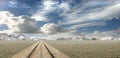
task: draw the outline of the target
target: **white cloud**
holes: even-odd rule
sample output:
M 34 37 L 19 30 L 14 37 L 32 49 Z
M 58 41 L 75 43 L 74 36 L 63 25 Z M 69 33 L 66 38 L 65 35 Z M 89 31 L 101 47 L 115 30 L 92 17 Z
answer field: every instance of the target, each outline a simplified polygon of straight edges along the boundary
M 5 18 L 14 16 L 14 15 L 7 11 L 0 11 L 0 19 L 3 18 Z
M 12 6 L 10 7 L 17 5 L 19 3 L 16 1 L 9 1 L 10 5 L 8 6 Z
M 46 35 L 41 38 L 49 39 L 53 39 L 52 40 L 61 38 L 66 39 L 71 39 L 76 36 L 81 36 L 83 35 L 76 30 L 72 30 L 63 28 L 58 25 L 57 25 L 53 23 L 48 23 L 44 25 L 40 28 L 40 31 L 45 34 L 47 34 L 47 37 Z
M 15 0 L 16 1 L 9 1 L 9 5 L 7 6 L 14 8 L 30 8 L 30 6 L 26 5 L 28 4 L 21 3 Z
M 69 3 L 65 2 L 64 2 L 60 4 L 59 7 L 61 9 L 65 11 L 63 12 L 70 10 L 71 7 L 70 7 Z
M 120 38 L 120 29 L 116 29 L 118 30 L 107 31 L 101 32 L 103 31 L 96 31 L 92 33 L 88 34 L 86 34 L 86 37 L 89 38 L 96 38 L 100 40 L 116 40 Z
M 19 16 L 15 16 L 11 13 L 8 11 L 1 11 L 0 14 L 1 15 L 0 20 L 0 25 L 4 25 L 3 24 L 7 26 L 9 28 L 1 31 L 0 32 L 1 33 L 34 33 L 39 32 L 40 33 L 41 32 L 45 34 L 49 34 L 64 33 L 70 33 L 68 32 L 73 33 L 77 33 L 75 31 L 62 28 L 63 27 L 60 27 L 56 24 L 52 23 L 48 23 L 44 25 L 41 27 L 40 28 L 38 32 L 38 29 L 36 27 L 36 20 L 28 16 L 23 15 Z
M 47 1 L 43 1 L 43 5 L 52 5 L 59 4 L 59 1 L 53 0 L 45 0 Z
M 53 0 L 44 0 L 46 1 L 43 0 L 42 5 L 39 5 L 38 8 L 40 8 L 36 11 L 37 12 L 33 14 L 32 17 L 36 17 L 36 20 L 39 21 L 50 21 L 49 17 L 48 19 L 48 14 L 53 12 L 57 12 L 58 10 L 58 13 L 60 9 L 61 10 L 64 12 L 68 11 L 70 8 L 70 7 L 69 3 L 65 2 L 60 3 L 59 1 Z
M 56 7 L 60 4 L 59 3 L 58 1 L 48 0 L 43 0 L 42 5 L 39 5 L 38 8 L 39 8 L 36 12 L 35 14 L 39 15 L 43 15 L 43 16 L 51 12 L 56 10 L 58 7 Z
M 74 12 L 68 15 L 65 20 L 66 22 L 61 23 L 63 22 L 59 23 L 65 25 L 71 24 L 75 24 L 83 22 L 87 22 L 97 20 L 109 20 L 109 18 L 114 17 L 115 17 L 119 16 L 120 12 L 119 13 L 120 8 L 120 4 L 116 4 L 111 6 L 101 9 L 103 10 L 99 9 L 96 11 L 88 12 L 90 13 L 79 14 L 79 12 L 75 13 Z M 76 11 L 75 10 L 75 12 L 76 12 Z
M 15 19 L 14 15 L 7 11 L 0 11 L 0 24 L 5 24 L 5 25 L 9 27 L 7 28 L 14 30 L 12 28 L 18 24 L 20 22 L 19 20 L 17 24 L 17 22 L 16 17 Z M 14 29 L 16 29 L 15 27 Z M 14 18 L 13 19 L 13 17 L 14 17 Z
M 59 33 L 63 32 L 67 32 L 68 30 L 60 27 L 57 25 L 53 23 L 48 23 L 44 25 L 40 28 L 41 33 L 42 32 L 48 34 Z
M 64 17 L 65 18 L 61 21 L 59 21 L 59 25 L 72 25 L 68 28 L 70 28 L 74 29 L 79 28 L 93 26 L 103 26 L 107 24 L 106 20 L 107 21 L 108 20 L 112 20 L 112 18 L 118 18 L 120 14 L 119 9 L 120 11 L 120 3 L 119 5 L 120 1 L 118 0 L 114 0 L 116 1 L 110 0 L 109 1 L 107 0 L 108 1 L 102 0 L 94 0 L 96 1 L 92 0 L 84 3 L 82 3 L 81 4 L 71 7 L 71 9 L 67 11 L 62 13 L 62 14 L 59 15 Z M 94 23 L 93 21 L 98 21 L 99 24 Z M 95 2 L 97 3 L 94 3 Z M 91 25 L 88 25 L 89 24 Z
M 105 26 L 107 24 L 104 22 L 86 22 L 88 23 L 83 23 L 70 26 L 69 28 L 72 29 L 76 29 L 85 27 L 96 26 Z
M 24 19 L 24 21 L 21 25 L 20 23 L 17 27 L 21 30 L 18 32 L 29 33 L 33 33 L 37 32 L 36 25 L 36 21 L 28 16 L 19 16 L 19 20 Z
M 6 30 L 0 31 L 0 32 L 5 33 L 3 32 L 7 33 L 6 32 L 8 33 L 17 32 L 29 33 L 33 32 L 31 33 L 36 32 L 36 27 L 35 23 L 36 23 L 34 19 L 32 19 L 28 16 L 19 16 L 17 17 L 15 16 L 11 13 L 7 11 L 0 11 L 0 24 L 2 25 L 3 24 L 7 26 L 9 28 Z
M 100 4 L 98 4 L 102 2 L 98 1 L 92 1 L 81 5 L 82 4 L 78 5 L 72 7 L 72 6 L 69 4 L 73 2 L 74 4 L 73 0 L 69 0 L 69 2 L 63 2 L 60 4 L 58 4 L 60 3 L 52 0 L 48 1 L 50 0 L 44 0 L 42 5 L 39 5 L 38 8 L 39 8 L 31 17 L 27 16 L 19 16 L 17 17 L 13 15 L 15 14 L 12 14 L 9 12 L 4 11 L 6 12 L 0 12 L 0 24 L 4 24 L 9 27 L 7 28 L 10 30 L 5 30 L 3 31 L 20 32 L 37 32 L 36 29 L 36 25 L 35 27 L 36 21 L 44 21 L 48 22 L 51 20 L 46 16 L 50 13 L 53 12 L 57 12 L 58 10 L 62 10 L 62 14 L 59 15 L 64 17 L 65 17 L 63 21 L 59 21 L 61 22 L 57 25 L 56 24 L 50 23 L 48 23 L 42 26 L 39 31 L 43 32 L 44 33 L 53 33 L 66 32 L 66 29 L 59 27 L 58 25 L 71 25 L 71 26 L 67 28 L 70 29 L 68 28 L 73 29 L 75 29 L 84 27 L 95 26 L 103 26 L 107 24 L 105 21 L 108 20 L 112 20 L 109 18 L 118 17 L 120 13 L 119 11 L 120 9 L 120 4 L 117 3 L 119 2 L 118 0 L 114 1 L 114 2 L 112 0 L 108 1 L 105 2 L 101 1 L 104 3 Z M 15 2 L 11 1 L 13 2 L 9 2 L 13 5 L 14 5 L 19 3 Z M 94 5 L 99 5 L 102 7 L 97 7 Z M 92 22 L 94 21 L 98 21 L 96 20 L 100 20 L 100 23 L 99 21 L 97 22 Z M 90 7 L 92 7 L 94 8 L 86 9 Z M 96 2 L 95 3 L 95 4 L 92 3 Z M 109 1 L 111 1 L 113 2 L 111 2 Z M 118 1 L 118 2 L 115 2 L 117 1 Z M 106 4 L 108 5 L 105 5 Z
M 49 21 L 47 17 L 42 15 L 36 15 L 36 14 L 31 17 L 31 18 L 35 19 L 37 21 Z

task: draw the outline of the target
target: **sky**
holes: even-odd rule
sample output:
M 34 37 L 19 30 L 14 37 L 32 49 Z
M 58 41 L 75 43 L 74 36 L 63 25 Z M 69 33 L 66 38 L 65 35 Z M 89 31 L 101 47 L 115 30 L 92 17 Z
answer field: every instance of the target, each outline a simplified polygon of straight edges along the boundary
M 47 34 L 58 33 L 75 32 L 92 33 L 97 32 L 95 31 L 106 32 L 111 31 L 115 31 L 120 29 L 120 0 L 0 0 L 0 33 L 42 33 Z

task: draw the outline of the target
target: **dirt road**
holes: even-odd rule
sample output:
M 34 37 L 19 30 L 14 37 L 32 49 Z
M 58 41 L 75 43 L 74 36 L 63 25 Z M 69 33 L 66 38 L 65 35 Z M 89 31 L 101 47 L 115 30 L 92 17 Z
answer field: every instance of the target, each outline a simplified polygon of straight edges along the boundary
M 43 41 L 40 41 L 34 44 L 30 47 L 29 47 L 22 51 L 12 57 L 13 58 L 71 58 L 66 55 L 62 53 L 58 50 L 47 44 Z

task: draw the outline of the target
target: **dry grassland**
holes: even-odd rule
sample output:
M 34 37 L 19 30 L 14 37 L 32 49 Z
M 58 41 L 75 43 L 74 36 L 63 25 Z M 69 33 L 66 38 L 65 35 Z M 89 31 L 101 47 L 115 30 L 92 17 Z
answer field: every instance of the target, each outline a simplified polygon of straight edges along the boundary
M 35 41 L 0 41 L 0 58 L 10 58 L 15 54 L 21 51 L 22 50 L 23 50 L 27 47 L 32 45 Z
M 120 58 L 120 41 L 47 41 L 47 43 L 48 43 L 57 49 L 66 54 L 72 58 Z

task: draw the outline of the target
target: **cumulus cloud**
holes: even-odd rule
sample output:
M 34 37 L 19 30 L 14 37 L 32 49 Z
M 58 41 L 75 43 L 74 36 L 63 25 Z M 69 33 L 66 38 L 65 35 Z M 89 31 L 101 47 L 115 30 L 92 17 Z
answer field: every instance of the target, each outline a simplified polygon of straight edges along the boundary
M 32 31 L 32 33 L 36 31 L 35 23 L 36 23 L 34 19 L 32 19 L 28 16 L 19 16 L 17 17 L 13 15 L 15 14 L 13 14 L 8 11 L 0 11 L 0 24 L 2 25 L 3 24 L 7 26 L 9 28 L 6 30 L 1 31 L 2 33 L 4 32 L 7 33 L 5 32 L 9 33 L 16 32 L 31 33 Z
M 60 27 L 57 25 L 53 23 L 48 23 L 44 25 L 40 28 L 41 33 L 42 32 L 48 34 L 58 33 L 67 32 L 68 30 Z
M 33 33 L 37 32 L 36 26 L 36 22 L 33 18 L 32 20 L 29 16 L 21 16 L 19 17 L 20 21 L 22 19 L 24 19 L 24 22 L 23 23 L 18 25 L 18 28 L 21 30 L 18 32 L 29 33 Z
M 19 16 L 16 16 L 8 11 L 1 11 L 0 14 L 1 15 L 0 18 L 0 25 L 5 25 L 9 28 L 1 31 L 0 32 L 1 33 L 34 33 L 39 32 L 40 33 L 41 32 L 45 34 L 49 34 L 62 33 L 69 33 L 67 32 L 73 33 L 71 32 L 76 33 L 72 30 L 70 30 L 63 28 L 56 24 L 52 23 L 48 23 L 44 25 L 41 27 L 40 28 L 38 32 L 38 29 L 36 27 L 36 20 L 35 20 L 32 18 L 28 16 L 23 15 Z
M 119 0 L 112 1 L 112 0 L 107 1 L 103 0 L 89 0 L 84 1 L 82 0 L 83 3 L 85 1 L 85 3 L 74 4 L 70 4 L 70 3 L 74 3 L 73 1 L 75 0 L 68 0 L 60 2 L 59 1 L 51 0 L 42 0 L 43 2 L 39 3 L 41 4 L 36 6 L 38 6 L 38 10 L 36 11 L 35 12 L 31 17 L 27 16 L 13 16 L 15 15 L 11 13 L 6 11 L 1 11 L 0 14 L 0 23 L 1 25 L 4 24 L 7 26 L 8 26 L 8 30 L 4 30 L 4 32 L 9 32 L 7 31 L 14 32 L 22 32 L 29 33 L 38 32 L 38 30 L 36 28 L 36 21 L 42 21 L 49 22 L 51 18 L 48 17 L 50 13 L 55 12 L 57 13 L 58 10 L 58 16 L 62 17 L 64 19 L 60 19 L 63 21 L 58 20 L 60 21 L 59 24 L 49 23 L 46 24 L 41 27 L 39 31 L 46 34 L 57 33 L 68 33 L 68 32 L 72 33 L 73 32 L 69 32 L 72 30 L 67 30 L 59 26 L 62 25 L 69 25 L 71 26 L 67 28 L 70 29 L 76 29 L 85 27 L 94 26 L 103 26 L 107 24 L 106 21 L 107 20 L 111 20 L 111 18 L 116 17 L 118 17 L 120 13 L 119 10 L 120 10 L 120 6 L 119 2 L 120 2 Z M 20 4 L 15 1 L 11 1 L 8 3 L 10 3 L 12 7 L 13 6 L 17 4 Z M 101 3 L 103 4 L 100 4 Z M 59 13 L 60 12 L 62 13 Z
M 44 34 L 50 34 L 63 33 L 67 33 L 65 34 L 69 33 L 73 34 L 71 33 L 77 33 L 75 31 L 66 29 L 59 26 L 59 25 L 52 23 L 48 23 L 44 24 L 41 28 L 40 26 L 39 32 L 38 29 L 36 27 L 36 22 L 38 22 L 34 19 L 28 16 L 23 15 L 19 16 L 16 16 L 8 11 L 0 11 L 0 25 L 4 25 L 8 27 L 9 28 L 0 31 L 0 33 L 36 33 L 40 32 L 38 33 L 42 32 Z
M 38 13 L 38 15 L 34 14 L 31 18 L 35 19 L 37 21 L 47 21 L 45 22 L 49 21 L 47 17 L 43 15 L 39 15 Z
M 10 17 L 14 16 L 14 15 L 7 11 L 0 11 L 0 19 Z

